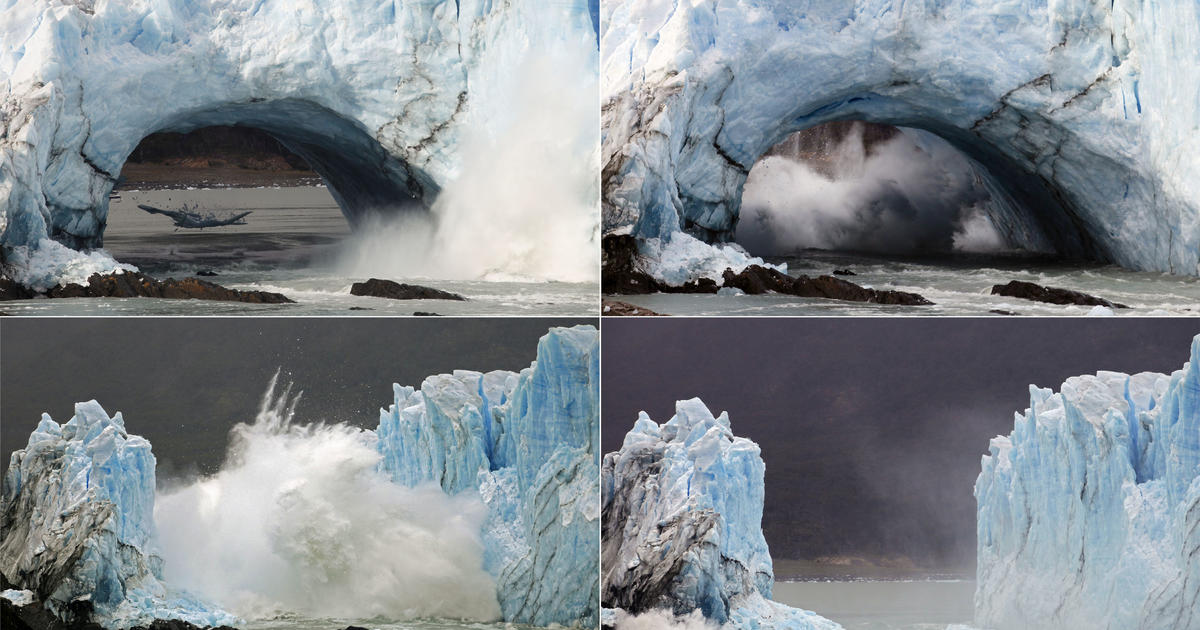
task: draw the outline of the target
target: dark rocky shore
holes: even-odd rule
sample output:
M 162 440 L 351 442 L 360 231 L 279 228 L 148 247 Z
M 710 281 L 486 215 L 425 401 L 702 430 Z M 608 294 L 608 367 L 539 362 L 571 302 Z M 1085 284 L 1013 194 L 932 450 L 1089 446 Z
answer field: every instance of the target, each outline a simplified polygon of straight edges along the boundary
M 36 292 L 8 278 L 0 278 L 0 301 L 39 298 L 95 298 L 106 297 L 121 298 L 142 297 L 172 299 L 193 299 L 268 304 L 294 303 L 294 301 L 279 293 L 260 291 L 244 291 L 226 288 L 211 282 L 192 277 L 177 280 L 173 278 L 157 280 L 139 272 L 122 272 L 124 273 L 96 274 L 90 276 L 86 285 L 71 283 L 54 287 L 44 292 Z
M 438 299 L 443 300 L 466 301 L 465 297 L 457 294 L 423 286 L 403 284 L 388 280 L 372 278 L 364 282 L 357 282 L 352 285 L 350 293 L 356 296 L 369 296 L 400 300 L 419 299 Z
M 1045 287 L 1033 283 L 1014 280 L 1005 285 L 994 285 L 990 294 L 1024 299 L 1062 305 L 1105 306 L 1103 307 L 1124 309 L 1129 307 L 1123 304 L 1115 303 L 1108 300 L 1073 290 L 1051 287 Z
M 930 301 L 917 294 L 899 291 L 869 289 L 830 275 L 824 275 L 814 278 L 804 276 L 794 277 L 770 268 L 752 265 L 737 273 L 730 269 L 725 270 L 720 284 L 708 277 L 676 286 L 662 283 L 636 268 L 636 239 L 630 235 L 609 236 L 603 238 L 602 291 L 607 294 L 692 293 L 715 293 L 723 287 L 736 288 L 748 294 L 761 294 L 769 291 L 800 297 L 809 297 L 894 305 L 932 305 Z

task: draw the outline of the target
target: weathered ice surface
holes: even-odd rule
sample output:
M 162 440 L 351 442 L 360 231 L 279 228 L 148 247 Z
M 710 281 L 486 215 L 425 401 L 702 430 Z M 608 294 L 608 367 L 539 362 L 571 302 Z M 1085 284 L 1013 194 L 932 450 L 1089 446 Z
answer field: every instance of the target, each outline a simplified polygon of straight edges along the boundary
M 824 629 L 841 627 L 811 612 L 790 608 L 770 600 L 774 577 L 770 555 L 761 529 L 765 469 L 757 443 L 733 435 L 726 412 L 715 418 L 701 400 L 677 401 L 675 416 L 660 426 L 643 412 L 617 452 L 605 454 L 602 469 L 602 499 L 603 503 L 602 594 L 604 606 L 636 613 L 665 608 L 681 616 L 699 609 L 706 618 L 736 628 L 765 628 Z
M 1030 386 L 1030 408 L 1016 416 L 1014 433 L 993 439 L 975 487 L 978 509 L 978 567 L 975 623 L 980 627 L 1006 629 L 1095 628 L 1099 629 L 1190 630 L 1200 627 L 1200 338 L 1192 342 L 1190 362 L 1172 375 L 1104 373 L 1067 379 L 1058 393 Z
M 100 247 L 107 219 L 108 196 L 126 159 L 143 137 L 158 131 L 185 132 L 208 126 L 246 125 L 268 132 L 320 174 L 352 224 L 378 210 L 422 209 L 461 169 L 464 129 L 489 130 L 512 119 L 496 96 L 526 50 L 591 49 L 596 45 L 595 8 L 586 0 L 546 3 L 535 0 L 436 0 L 429 2 L 234 0 L 95 2 L 91 0 L 30 0 L 0 5 L 0 249 L 12 278 L 39 290 L 117 268 L 108 254 L 74 252 Z
M 707 264 L 690 237 L 711 243 L 729 242 L 737 225 L 742 186 L 753 163 L 790 133 L 829 121 L 853 119 L 923 129 L 941 136 L 983 166 L 990 175 L 988 187 L 1002 190 L 1017 203 L 997 205 L 992 221 L 1011 244 L 1110 261 L 1134 269 L 1200 274 L 1200 6 L 1193 2 L 1067 0 L 1062 2 L 968 0 L 956 3 L 885 0 L 832 1 L 630 0 L 603 4 L 602 39 L 603 208 L 605 234 L 631 234 L 639 238 L 643 271 L 675 285 L 703 274 L 697 266 L 740 269 L 751 262 L 736 247 L 709 247 L 708 257 L 726 260 Z
M 384 470 L 396 482 L 411 486 L 428 481 L 438 482 L 448 494 L 477 489 L 490 511 L 483 529 L 484 567 L 495 579 L 504 620 L 543 626 L 555 623 L 595 628 L 599 617 L 597 594 L 598 524 L 599 334 L 592 326 L 553 329 L 539 341 L 536 363 L 518 373 L 499 371 L 482 374 L 463 370 L 426 379 L 418 389 L 396 385 L 394 404 L 382 412 L 377 432 Z
M 0 569 L 6 582 L 34 592 L 59 619 L 80 622 L 78 611 L 91 609 L 91 619 L 109 629 L 151 624 L 156 619 L 177 619 L 208 627 L 234 623 L 235 617 L 162 583 L 162 563 L 154 546 L 155 461 L 148 440 L 127 433 L 120 413 L 110 418 L 97 402 L 77 403 L 74 417 L 61 426 L 45 414 L 26 447 L 13 453 L 3 484 L 0 551 Z

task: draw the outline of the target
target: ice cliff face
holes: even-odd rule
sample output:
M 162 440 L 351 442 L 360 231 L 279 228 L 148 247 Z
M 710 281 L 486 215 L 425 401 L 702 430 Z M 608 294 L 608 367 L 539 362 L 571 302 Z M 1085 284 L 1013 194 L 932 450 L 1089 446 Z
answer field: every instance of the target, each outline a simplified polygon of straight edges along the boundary
M 548 3 L 526 0 L 496 3 L 485 0 L 439 0 L 431 2 L 204 0 L 197 2 L 34 0 L 0 4 L 0 244 L 10 273 L 35 288 L 115 266 L 110 257 L 90 261 L 68 249 L 100 248 L 107 219 L 108 197 L 125 160 L 143 137 L 158 131 L 187 131 L 208 125 L 247 125 L 267 131 L 308 162 L 322 176 L 352 224 L 371 211 L 429 202 L 462 166 L 458 147 L 467 128 L 485 132 L 513 119 L 495 95 L 526 50 L 596 49 L 596 5 L 588 0 Z
M 1133 375 L 1106 372 L 1067 379 L 1058 393 L 1032 386 L 1030 408 L 1017 416 L 1013 434 L 993 439 L 975 488 L 978 505 L 978 573 L 975 625 L 990 628 L 1200 629 L 1200 335 L 1193 341 L 1190 362 L 1170 376 L 1148 373 Z
M 74 417 L 61 426 L 45 414 L 25 449 L 14 451 L 3 484 L 0 551 L 0 571 L 8 581 L 33 592 L 59 617 L 71 621 L 81 609 L 93 608 L 94 620 L 110 629 L 149 624 L 154 619 L 180 619 L 204 626 L 233 623 L 235 617 L 161 583 L 162 563 L 154 548 L 153 512 L 155 493 L 155 462 L 148 440 L 127 433 L 120 413 L 110 418 L 96 401 L 76 404 Z
M 619 451 L 605 455 L 602 470 L 603 521 L 602 584 L 604 606 L 636 613 L 666 608 L 681 616 L 698 609 L 709 619 L 738 628 L 836 629 L 840 626 L 811 612 L 794 609 L 770 601 L 773 582 L 772 562 L 761 528 L 764 493 L 764 465 L 756 443 L 733 435 L 726 412 L 715 418 L 699 399 L 677 402 L 675 416 L 661 426 L 642 413 Z
M 993 180 L 987 184 L 1012 196 L 1016 204 L 991 218 L 1011 243 L 1113 261 L 1129 268 L 1200 274 L 1200 7 L 1196 3 L 1143 0 L 1039 2 L 857 0 L 846 2 L 628 0 L 603 4 L 601 58 L 605 233 L 632 233 L 641 238 L 647 270 L 662 280 L 688 272 L 673 249 L 694 249 L 690 235 L 709 242 L 730 241 L 737 222 L 743 182 L 756 160 L 790 133 L 828 121 L 854 119 L 923 129 L 940 135 L 986 168 Z M 713 257 L 727 255 L 736 266 L 740 252 L 714 248 Z
M 457 372 L 426 379 L 419 390 L 396 385 L 394 405 L 381 413 L 378 435 L 383 470 L 399 483 L 412 486 L 427 480 L 438 482 L 448 494 L 477 489 L 490 511 L 484 526 L 485 568 L 495 579 L 504 620 L 545 626 L 554 623 L 595 627 L 600 612 L 597 599 L 599 504 L 598 486 L 599 360 L 598 332 L 593 327 L 581 326 L 569 329 L 552 329 L 539 343 L 536 363 L 521 372 Z
M 506 620 L 544 626 L 554 623 L 594 627 L 598 622 L 598 542 L 599 518 L 598 457 L 599 335 L 595 327 L 554 328 L 539 341 L 536 363 L 521 372 L 459 372 L 427 378 L 420 389 L 395 386 L 395 404 L 381 415 L 378 431 L 364 433 L 380 454 L 379 469 L 401 485 L 436 481 L 446 493 L 478 492 L 489 510 L 482 531 L 484 569 L 494 578 L 501 612 Z M 0 571 L 14 586 L 31 591 L 62 619 L 72 620 L 80 601 L 91 601 L 96 622 L 113 629 L 149 624 L 153 619 L 181 619 L 203 626 L 236 623 L 235 617 L 163 583 L 154 524 L 155 463 L 148 441 L 126 433 L 120 413 L 111 419 L 95 401 L 76 405 L 76 417 L 61 427 L 45 416 L 25 449 L 15 452 L 3 486 L 3 537 L 0 541 Z

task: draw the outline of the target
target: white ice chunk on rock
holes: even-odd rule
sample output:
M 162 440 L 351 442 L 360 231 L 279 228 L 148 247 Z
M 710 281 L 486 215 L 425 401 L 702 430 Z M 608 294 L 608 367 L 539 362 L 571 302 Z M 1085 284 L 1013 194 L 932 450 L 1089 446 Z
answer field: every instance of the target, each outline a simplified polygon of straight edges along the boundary
M 92 619 L 108 629 L 150 624 L 155 619 L 180 619 L 203 627 L 235 623 L 237 618 L 184 592 L 173 589 L 162 582 L 162 563 L 154 545 L 155 462 L 149 441 L 126 432 L 120 412 L 111 418 L 96 401 L 76 404 L 74 417 L 61 426 L 45 414 L 25 448 L 13 452 L 3 484 L 0 551 L 0 572 L 11 583 L 33 592 L 55 616 L 68 621 L 75 619 L 72 603 L 91 602 Z
M 975 625 L 993 629 L 1134 628 L 1145 630 L 1195 630 L 1200 628 L 1200 438 L 1200 338 L 1193 339 L 1189 363 L 1171 375 L 1144 373 L 1132 375 L 1108 372 L 1068 379 L 1058 392 L 1030 386 L 1030 408 L 1016 416 L 1013 433 L 993 439 L 974 490 L 977 499 L 978 557 Z
M 617 452 L 605 454 L 601 473 L 603 506 L 602 595 L 605 606 L 636 614 L 663 608 L 682 616 L 698 610 L 707 618 L 731 628 L 818 630 L 841 628 L 838 624 L 805 610 L 791 608 L 770 600 L 774 578 L 771 559 L 761 528 L 765 468 L 757 443 L 733 435 L 727 413 L 714 417 L 701 400 L 677 401 L 675 416 L 661 426 L 642 413 Z
M 438 482 L 448 494 L 478 490 L 489 511 L 483 527 L 484 567 L 495 579 L 504 620 L 543 626 L 553 623 L 594 627 L 598 622 L 598 523 L 599 337 L 594 327 L 554 328 L 539 341 L 536 362 L 519 373 L 499 371 L 485 374 L 465 370 L 426 379 L 419 390 L 396 385 L 394 404 L 381 412 L 378 434 L 382 468 L 395 482 L 410 486 L 429 481 Z

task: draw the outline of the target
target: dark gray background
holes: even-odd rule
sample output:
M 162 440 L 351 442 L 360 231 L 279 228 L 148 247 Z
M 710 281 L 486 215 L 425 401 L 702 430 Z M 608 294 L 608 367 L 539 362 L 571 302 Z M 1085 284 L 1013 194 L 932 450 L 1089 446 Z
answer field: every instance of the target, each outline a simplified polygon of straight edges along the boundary
M 1188 361 L 1191 337 L 1200 332 L 1200 321 L 1136 319 L 859 319 L 605 319 L 602 340 L 602 442 L 605 452 L 616 450 L 641 409 L 661 424 L 673 415 L 674 401 L 699 395 L 715 413 L 728 410 L 735 434 L 751 438 L 761 446 L 766 467 L 765 535 L 775 558 L 813 559 L 833 554 L 885 561 L 907 558 L 922 566 L 951 570 L 973 570 L 975 541 L 973 485 L 990 438 L 1012 431 L 1013 413 L 1027 408 L 1029 383 L 1056 389 L 1067 377 L 1104 370 L 1173 372 Z
M 161 478 L 216 470 L 224 456 L 229 429 L 238 422 L 252 421 L 271 376 L 282 367 L 281 381 L 291 379 L 304 393 L 297 410 L 297 422 L 343 422 L 371 429 L 378 425 L 378 409 L 392 404 L 392 383 L 418 386 L 425 377 L 458 369 L 519 371 L 536 358 L 536 342 L 551 326 L 596 323 L 594 319 L 497 318 L 343 319 L 318 318 L 158 319 L 8 319 L 0 323 L 0 440 L 5 470 L 12 450 L 23 448 L 44 411 L 60 423 L 71 419 L 74 402 L 97 399 L 109 413 L 123 412 L 127 430 L 151 440 Z

